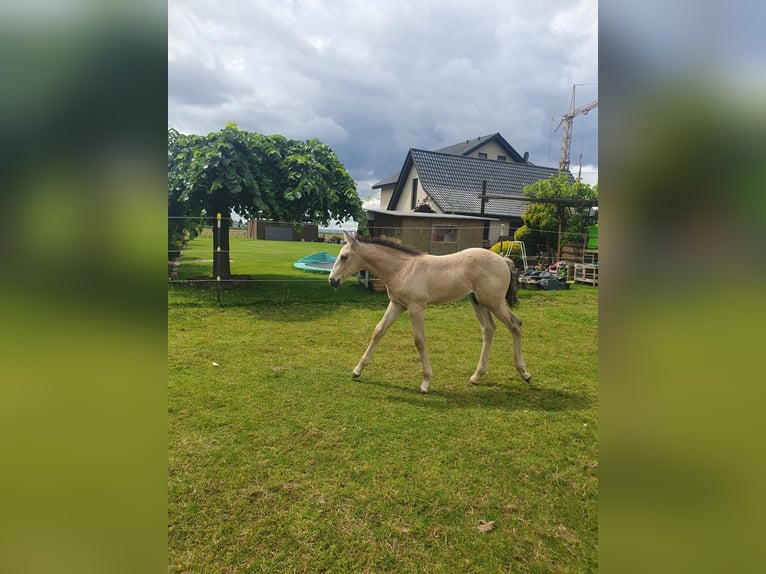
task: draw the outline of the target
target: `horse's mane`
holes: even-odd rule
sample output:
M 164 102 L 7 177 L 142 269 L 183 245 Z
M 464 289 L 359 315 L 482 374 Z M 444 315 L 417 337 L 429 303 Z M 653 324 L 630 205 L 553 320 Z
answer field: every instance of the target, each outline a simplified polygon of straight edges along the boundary
M 423 252 L 417 249 L 399 244 L 393 242 L 375 238 L 371 238 L 360 235 L 357 235 L 356 238 L 359 242 L 381 246 L 400 251 L 412 255 L 421 255 Z

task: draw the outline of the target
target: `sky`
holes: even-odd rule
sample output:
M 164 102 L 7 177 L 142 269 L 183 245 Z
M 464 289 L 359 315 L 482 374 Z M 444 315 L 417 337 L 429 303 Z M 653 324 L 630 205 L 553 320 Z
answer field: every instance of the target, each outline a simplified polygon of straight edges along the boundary
M 168 125 L 183 133 L 205 134 L 222 129 L 227 122 L 235 122 L 240 129 L 301 139 L 317 138 L 332 148 L 356 182 L 365 207 L 378 207 L 380 194 L 370 186 L 401 167 L 409 148 L 434 149 L 497 132 L 536 165 L 558 167 L 562 133 L 558 118 L 569 111 L 574 84 L 576 108 L 598 98 L 598 9 L 596 0 L 491 1 L 480 3 L 449 0 L 254 0 L 246 2 L 203 0 L 168 1 Z M 576 176 L 582 153 L 582 180 L 593 185 L 598 180 L 598 108 L 574 118 L 570 157 L 572 173 Z

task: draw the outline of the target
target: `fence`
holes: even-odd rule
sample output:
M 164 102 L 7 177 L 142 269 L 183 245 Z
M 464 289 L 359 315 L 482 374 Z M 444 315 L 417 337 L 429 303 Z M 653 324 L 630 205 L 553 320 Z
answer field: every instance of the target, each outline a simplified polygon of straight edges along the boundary
M 218 286 L 218 296 L 220 300 L 220 284 L 283 283 L 285 282 L 305 283 L 305 282 L 327 281 L 324 275 L 311 278 L 265 279 L 266 278 L 226 277 L 222 271 L 224 258 L 236 259 L 236 251 L 221 249 L 221 233 L 226 226 L 222 226 L 222 220 L 227 219 L 232 223 L 240 221 L 240 225 L 228 226 L 227 232 L 234 237 L 256 237 L 252 234 L 252 228 L 241 225 L 241 220 L 233 220 L 229 218 L 180 218 L 172 217 L 168 219 L 191 219 L 203 222 L 203 234 L 209 230 L 214 237 L 214 244 L 218 247 L 212 253 L 212 276 L 208 278 L 196 277 L 196 278 L 176 279 L 176 273 L 181 261 L 181 252 L 186 257 L 197 254 L 194 250 L 187 247 L 180 251 L 178 259 L 168 262 L 168 281 L 170 284 L 216 284 Z M 450 246 L 460 246 L 461 249 L 469 246 L 481 246 L 481 227 L 430 224 L 426 226 L 408 225 L 405 229 L 400 226 L 392 227 L 373 226 L 371 228 L 374 237 L 403 243 L 429 252 L 448 253 Z M 582 245 L 569 244 L 562 250 L 562 260 L 571 263 L 582 262 L 586 236 L 584 235 Z M 320 246 L 323 242 L 342 243 L 342 235 L 340 231 L 317 230 L 317 241 L 302 241 Z M 546 267 L 555 262 L 551 256 L 528 255 L 527 258 L 531 265 L 537 264 Z M 208 249 L 199 252 L 200 260 L 208 260 L 211 253 Z M 541 233 L 550 233 L 553 244 L 558 233 L 555 231 Z M 421 237 L 420 243 L 412 245 L 413 238 Z M 292 225 L 289 222 L 276 222 L 281 225 Z

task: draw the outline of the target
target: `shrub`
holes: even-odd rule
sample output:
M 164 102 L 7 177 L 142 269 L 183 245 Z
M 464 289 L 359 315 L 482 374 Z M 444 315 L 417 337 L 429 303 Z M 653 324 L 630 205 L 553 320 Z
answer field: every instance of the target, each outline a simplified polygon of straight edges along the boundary
M 496 243 L 490 247 L 490 250 L 498 254 L 505 256 L 508 251 L 509 246 L 511 245 L 511 241 L 509 240 L 507 241 L 503 241 L 502 244 L 500 242 Z M 510 254 L 512 256 L 521 256 L 521 248 L 519 244 L 514 244 Z

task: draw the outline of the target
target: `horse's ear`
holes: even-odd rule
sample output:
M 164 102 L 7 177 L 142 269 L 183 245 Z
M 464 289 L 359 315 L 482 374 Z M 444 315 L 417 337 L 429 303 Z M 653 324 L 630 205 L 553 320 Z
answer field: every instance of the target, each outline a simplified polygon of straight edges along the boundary
M 347 242 L 353 245 L 357 245 L 357 241 L 355 237 L 346 231 L 344 230 L 343 232 Z

